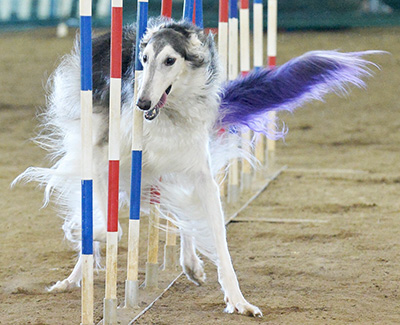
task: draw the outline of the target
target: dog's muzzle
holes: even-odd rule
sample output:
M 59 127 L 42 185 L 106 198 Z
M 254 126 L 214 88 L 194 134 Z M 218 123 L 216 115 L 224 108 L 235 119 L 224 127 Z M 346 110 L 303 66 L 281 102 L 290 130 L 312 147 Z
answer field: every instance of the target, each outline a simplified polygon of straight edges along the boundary
M 146 111 L 144 115 L 144 116 L 147 120 L 151 120 L 155 119 L 158 115 L 160 111 L 161 108 L 165 105 L 167 98 L 167 97 L 171 90 L 172 86 L 171 84 L 165 91 L 161 97 L 158 103 L 153 108 Z

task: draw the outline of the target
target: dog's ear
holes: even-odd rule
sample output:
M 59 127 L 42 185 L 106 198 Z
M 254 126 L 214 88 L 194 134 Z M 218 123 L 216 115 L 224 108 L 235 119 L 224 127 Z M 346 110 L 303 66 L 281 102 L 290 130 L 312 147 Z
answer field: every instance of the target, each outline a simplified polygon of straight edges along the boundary
M 203 43 L 200 39 L 197 33 L 193 32 L 194 33 L 191 33 L 189 40 L 191 48 L 198 48 L 202 46 L 203 44 Z
M 194 32 L 192 32 L 189 37 L 189 44 L 187 53 L 185 59 L 188 61 L 190 61 L 191 65 L 195 67 L 199 67 L 203 65 L 207 60 L 205 48 L 205 43 L 206 37 L 201 37 L 205 35 Z

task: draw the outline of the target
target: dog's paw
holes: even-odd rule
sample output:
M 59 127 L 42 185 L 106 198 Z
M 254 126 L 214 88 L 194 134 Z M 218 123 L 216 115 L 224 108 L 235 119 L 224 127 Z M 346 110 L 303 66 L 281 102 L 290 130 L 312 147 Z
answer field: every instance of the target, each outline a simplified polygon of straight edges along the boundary
M 195 258 L 191 258 L 189 261 L 185 261 L 185 262 L 182 267 L 184 272 L 188 279 L 194 283 L 199 286 L 200 285 L 205 282 L 206 278 L 206 273 L 205 275 L 203 264 L 204 264 L 196 255 Z
M 48 292 L 63 292 L 71 290 L 75 288 L 80 287 L 79 282 L 71 282 L 67 279 L 61 281 L 57 281 L 57 283 L 48 288 L 47 289 Z
M 227 305 L 224 311 L 224 312 L 228 313 L 232 313 L 237 312 L 244 315 L 256 317 L 262 317 L 263 315 L 261 311 L 258 307 L 253 305 L 249 303 L 245 300 L 241 302 L 233 303 L 227 298 L 225 300 Z

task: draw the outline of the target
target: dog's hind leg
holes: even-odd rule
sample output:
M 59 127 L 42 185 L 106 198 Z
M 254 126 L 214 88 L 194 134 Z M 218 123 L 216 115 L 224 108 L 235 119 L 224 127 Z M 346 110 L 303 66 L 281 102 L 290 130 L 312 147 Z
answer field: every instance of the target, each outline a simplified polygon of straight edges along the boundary
M 258 307 L 252 305 L 246 301 L 241 292 L 237 278 L 233 267 L 228 248 L 226 237 L 226 233 L 222 208 L 219 196 L 219 189 L 217 184 L 213 178 L 210 171 L 207 167 L 196 179 L 196 188 L 200 201 L 199 209 L 203 209 L 208 225 L 210 233 L 214 242 L 216 254 L 216 262 L 218 270 L 218 278 L 225 296 L 226 307 L 225 311 L 229 313 L 236 311 L 242 314 L 257 316 L 263 316 Z
M 203 263 L 196 253 L 194 239 L 193 237 L 185 233 L 181 230 L 180 235 L 181 233 L 181 242 L 180 259 L 180 263 L 184 272 L 188 279 L 197 285 L 201 285 L 202 282 L 205 282 L 206 276 L 204 270 Z

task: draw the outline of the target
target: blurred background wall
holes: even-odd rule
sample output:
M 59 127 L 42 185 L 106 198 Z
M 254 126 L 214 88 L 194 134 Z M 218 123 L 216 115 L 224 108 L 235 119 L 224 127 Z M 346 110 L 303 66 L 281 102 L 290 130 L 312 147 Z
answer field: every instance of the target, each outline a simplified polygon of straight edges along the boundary
M 387 26 L 400 25 L 400 0 L 283 0 L 279 0 L 279 15 L 278 24 L 280 29 L 321 29 L 374 26 Z M 78 14 L 79 0 L 0 0 L 0 26 L 1 30 L 32 28 L 39 26 L 54 26 L 62 22 L 72 27 L 78 26 Z M 111 0 L 93 0 L 94 27 L 107 27 L 110 23 L 110 6 Z M 216 28 L 218 19 L 218 0 L 204 0 L 204 15 L 205 27 Z M 124 23 L 135 21 L 136 5 L 136 0 L 124 0 Z M 149 15 L 156 16 L 160 14 L 161 0 L 156 1 L 149 1 Z M 182 14 L 183 0 L 174 0 L 173 17 L 179 19 Z M 264 10 L 268 8 L 265 3 Z M 267 16 L 265 11 L 265 21 Z

